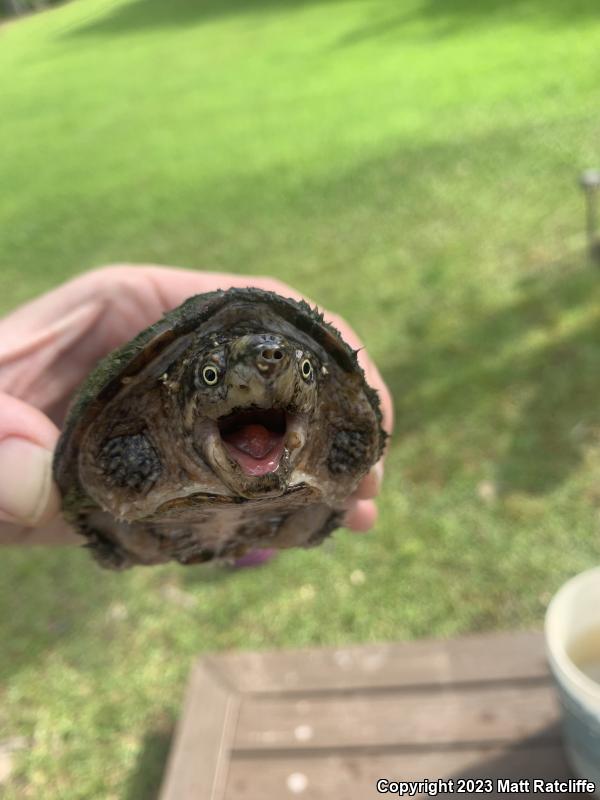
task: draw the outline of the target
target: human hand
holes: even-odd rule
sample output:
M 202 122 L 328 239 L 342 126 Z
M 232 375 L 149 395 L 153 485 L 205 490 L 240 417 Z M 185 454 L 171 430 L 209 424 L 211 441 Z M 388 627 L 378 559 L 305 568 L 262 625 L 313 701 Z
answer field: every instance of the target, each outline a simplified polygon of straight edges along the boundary
M 99 360 L 192 295 L 232 287 L 254 286 L 298 299 L 303 297 L 281 281 L 267 277 L 246 277 L 220 273 L 200 272 L 150 265 L 118 265 L 91 271 L 22 306 L 0 321 L 0 544 L 38 544 L 81 543 L 82 539 L 69 527 L 60 514 L 60 493 L 52 477 L 52 455 L 73 393 Z M 383 473 L 382 459 L 362 481 L 348 504 L 346 526 L 357 531 L 367 531 L 373 526 L 377 513 L 374 499 L 378 493 Z M 391 433 L 393 415 L 391 396 L 378 371 L 362 348 L 358 355 L 368 381 L 380 394 L 385 429 Z M 325 311 L 325 318 L 333 324 L 352 347 L 363 348 L 359 338 L 341 317 Z

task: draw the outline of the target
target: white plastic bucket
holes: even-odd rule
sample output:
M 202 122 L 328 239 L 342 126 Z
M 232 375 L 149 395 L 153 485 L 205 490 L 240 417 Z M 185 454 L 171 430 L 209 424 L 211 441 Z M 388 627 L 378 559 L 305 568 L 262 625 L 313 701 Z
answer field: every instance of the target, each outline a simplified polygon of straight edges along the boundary
M 587 779 L 595 783 L 596 793 L 600 795 L 600 683 L 597 679 L 600 666 L 600 567 L 581 573 L 564 584 L 550 602 L 545 619 L 545 631 L 547 655 L 551 670 L 556 680 L 563 710 L 563 731 L 566 754 L 571 767 L 578 777 Z

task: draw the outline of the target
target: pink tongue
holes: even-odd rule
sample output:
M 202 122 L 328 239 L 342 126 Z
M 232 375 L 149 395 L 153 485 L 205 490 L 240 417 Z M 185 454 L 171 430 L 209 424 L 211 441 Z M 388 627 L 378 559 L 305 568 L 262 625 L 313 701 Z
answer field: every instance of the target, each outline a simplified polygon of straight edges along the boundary
M 224 441 L 241 451 L 251 456 L 256 459 L 264 459 L 278 443 L 282 437 L 259 424 L 248 424 L 224 436 Z

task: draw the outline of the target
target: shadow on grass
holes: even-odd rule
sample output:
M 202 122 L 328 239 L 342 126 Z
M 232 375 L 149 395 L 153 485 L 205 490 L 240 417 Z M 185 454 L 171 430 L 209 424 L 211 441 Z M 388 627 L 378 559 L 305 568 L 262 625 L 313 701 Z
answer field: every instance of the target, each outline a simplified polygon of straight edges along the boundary
M 202 565 L 181 567 L 181 582 L 182 586 L 225 585 L 233 579 L 239 574 L 238 570 L 229 565 L 215 564 L 208 563 Z
M 120 648 L 128 633 L 156 610 L 165 620 L 174 620 L 187 615 L 198 634 L 193 643 L 194 656 L 207 648 L 203 628 L 205 618 L 213 650 L 220 622 L 225 626 L 235 626 L 241 609 L 249 603 L 261 604 L 262 598 L 258 573 L 262 574 L 262 583 L 267 577 L 263 567 L 247 570 L 171 565 L 151 568 L 139 567 L 123 573 L 104 570 L 91 560 L 89 554 L 69 547 L 40 549 L 4 548 L 0 565 L 0 607 L 6 610 L 0 618 L 0 688 L 25 669 L 42 670 L 46 659 L 56 655 L 75 670 L 97 675 L 115 666 L 111 650 Z M 246 586 L 255 585 L 252 596 L 240 598 L 240 603 L 224 603 L 221 617 L 214 613 L 213 601 L 199 593 L 203 588 L 217 590 L 221 584 L 227 596 L 237 596 L 241 573 L 246 575 Z M 154 638 L 156 648 L 173 646 L 168 625 Z M 270 597 L 285 590 L 285 586 L 269 587 Z M 185 647 L 177 639 L 180 657 L 185 659 Z M 139 598 L 148 595 L 148 603 L 139 604 Z M 131 797 L 147 797 L 142 793 Z
M 482 27 L 488 28 L 496 24 L 531 23 L 533 27 L 564 26 L 578 25 L 591 19 L 600 19 L 600 7 L 595 0 L 580 0 L 572 4 L 566 4 L 560 0 L 488 0 L 484 3 L 477 0 L 423 0 L 414 9 L 399 8 L 397 3 L 379 4 L 376 19 L 349 33 L 339 41 L 339 45 L 353 45 L 376 38 L 389 38 L 417 24 L 425 23 L 426 27 L 416 34 L 425 38 L 442 38 L 462 33 L 465 28 Z
M 169 0 L 168 4 L 161 0 L 131 0 L 116 6 L 111 13 L 85 23 L 80 27 L 70 31 L 68 35 L 107 35 L 111 36 L 157 29 L 200 25 L 227 17 L 294 12 L 308 5 L 329 5 L 334 6 L 349 0 L 303 0 L 300 4 L 293 0 Z M 350 0 L 353 3 L 361 0 Z
M 12 610 L 2 615 L 0 622 L 0 640 L 2 644 L 0 663 L 0 682 L 30 663 L 35 663 L 50 651 L 64 647 L 88 636 L 112 602 L 121 600 L 123 589 L 117 573 L 104 572 L 99 575 L 99 568 L 84 549 L 68 547 L 40 548 L 9 548 L 2 552 L 3 559 L 0 571 L 0 607 Z
M 597 364 L 600 351 L 600 282 L 594 270 L 556 263 L 554 274 L 523 281 L 521 299 L 488 315 L 473 308 L 468 321 L 451 340 L 430 342 L 418 335 L 427 328 L 427 317 L 415 321 L 412 356 L 385 373 L 397 402 L 396 443 L 406 435 L 426 432 L 429 426 L 441 422 L 450 437 L 459 442 L 456 457 L 464 463 L 472 450 L 485 455 L 485 437 L 492 431 L 507 443 L 488 457 L 496 459 L 496 476 L 501 490 L 546 493 L 566 479 L 581 462 L 586 444 L 600 438 L 600 371 Z M 441 466 L 430 463 L 424 447 L 422 459 L 408 469 L 414 480 L 428 480 Z M 441 470 L 450 470 L 454 459 L 450 455 Z M 438 476 L 443 483 L 449 474 Z
M 174 721 L 165 719 L 164 723 L 150 731 L 144 737 L 141 751 L 138 757 L 135 769 L 128 781 L 123 796 L 123 800 L 158 800 L 160 791 L 164 778 L 167 762 L 173 739 L 175 727 Z
M 580 0 L 567 4 L 559 0 L 489 0 L 483 3 L 478 0 L 423 0 L 419 5 L 409 4 L 408 10 L 395 0 L 361 0 L 369 20 L 363 27 L 348 34 L 339 44 L 351 44 L 377 37 L 396 33 L 406 26 L 421 21 L 431 23 L 429 34 L 438 37 L 455 34 L 465 27 L 484 26 L 515 21 L 531 21 L 538 25 L 572 25 L 591 17 L 600 18 L 600 8 L 595 0 Z M 294 0 L 171 0 L 166 4 L 163 0 L 130 0 L 115 7 L 113 11 L 74 30 L 69 35 L 116 35 L 153 29 L 199 25 L 232 16 L 245 16 L 278 13 L 295 13 L 310 5 L 331 6 L 360 0 L 304 0 L 300 3 Z

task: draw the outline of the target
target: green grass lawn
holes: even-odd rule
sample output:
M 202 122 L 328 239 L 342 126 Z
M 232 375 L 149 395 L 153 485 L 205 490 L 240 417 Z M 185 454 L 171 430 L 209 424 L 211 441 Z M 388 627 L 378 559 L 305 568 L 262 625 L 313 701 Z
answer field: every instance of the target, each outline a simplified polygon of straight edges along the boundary
M 271 566 L 235 574 L 208 568 L 161 567 L 120 574 L 103 573 L 81 551 L 3 551 L 0 566 L 0 738 L 25 737 L 3 795 L 10 800 L 147 800 L 154 797 L 190 664 L 204 650 L 386 640 L 541 624 L 545 603 L 564 579 L 600 559 L 600 277 L 585 261 L 579 171 L 600 162 L 600 14 L 596 0 L 489 0 L 79 0 L 0 27 L 0 299 L 3 311 L 89 267 L 112 261 L 141 260 L 280 277 L 350 320 L 366 342 L 394 393 L 397 415 L 377 529 L 367 537 L 340 532 L 320 550 L 283 553 Z

